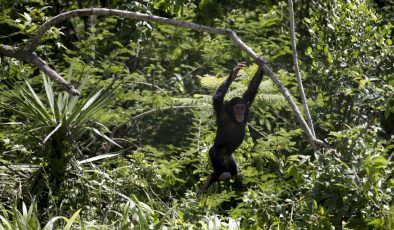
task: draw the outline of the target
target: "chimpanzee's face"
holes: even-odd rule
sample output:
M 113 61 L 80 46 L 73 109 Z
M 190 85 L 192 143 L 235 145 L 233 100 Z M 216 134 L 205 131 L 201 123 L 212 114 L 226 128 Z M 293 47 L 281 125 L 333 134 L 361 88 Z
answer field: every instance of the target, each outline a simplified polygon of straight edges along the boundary
M 234 117 L 236 121 L 240 123 L 244 121 L 245 119 L 246 105 L 244 104 L 235 104 L 232 109 L 233 111 Z

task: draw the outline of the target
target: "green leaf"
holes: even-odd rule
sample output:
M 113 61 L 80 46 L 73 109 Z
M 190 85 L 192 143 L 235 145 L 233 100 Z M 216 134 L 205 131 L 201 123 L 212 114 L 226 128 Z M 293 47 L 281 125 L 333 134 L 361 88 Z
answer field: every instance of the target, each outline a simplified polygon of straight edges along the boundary
M 364 80 L 360 80 L 359 83 L 359 89 L 360 89 L 364 88 L 365 84 L 366 86 L 367 80 L 363 79 Z
M 31 23 L 32 22 L 32 18 L 30 16 L 27 12 L 24 12 L 24 14 L 18 14 L 21 16 L 28 22 Z
M 335 30 L 334 26 L 332 24 L 328 23 L 327 25 L 330 29 Z
M 371 159 L 371 163 L 373 163 L 374 167 L 378 169 L 385 168 L 387 166 L 388 162 L 385 158 L 378 156 L 376 157 L 375 157 Z
M 83 111 L 88 109 L 96 100 L 100 95 L 102 91 L 103 90 L 99 90 L 94 96 L 90 97 L 88 101 L 86 103 L 82 108 L 81 110 Z
M 328 63 L 332 64 L 333 62 L 332 56 L 330 55 L 328 55 L 327 60 Z
M 55 97 L 54 95 L 52 86 L 50 81 L 43 73 L 42 76 L 46 93 L 49 104 L 52 111 L 52 114 L 54 114 L 56 118 L 54 119 L 58 120 L 60 118 L 56 117 L 56 114 L 60 114 L 59 113 L 55 111 L 54 101 Z
M 59 123 L 55 129 L 51 132 L 44 138 L 43 143 L 45 143 L 55 132 L 56 134 L 56 132 L 60 127 L 61 129 L 62 123 Z
M 76 219 L 78 217 L 81 210 L 82 209 L 80 209 L 76 211 L 68 221 L 67 219 L 67 222 L 66 226 L 62 229 L 66 230 L 70 230 Z
M 52 230 L 54 226 L 53 226 L 55 222 L 61 219 L 65 221 L 67 221 L 67 218 L 65 217 L 60 216 L 56 216 L 56 217 L 51 218 L 44 227 L 44 230 Z
M 29 89 L 31 94 L 27 94 L 26 97 L 29 97 L 34 100 L 26 100 L 31 102 L 31 106 L 34 106 L 34 109 L 38 112 L 44 117 L 49 120 L 51 120 L 51 117 L 47 112 L 45 108 L 45 107 L 40 99 L 31 86 L 28 81 L 25 81 L 25 82 Z M 32 96 L 33 98 L 30 97 Z
M 98 130 L 94 128 L 91 129 L 97 134 L 101 136 L 106 139 L 106 140 L 119 147 L 122 147 L 109 137 L 102 133 Z
M 200 78 L 200 82 L 203 87 L 207 89 L 213 89 L 217 87 L 220 83 L 221 81 L 217 78 L 213 76 L 205 76 Z
M 308 47 L 307 50 L 306 54 L 308 55 L 312 54 L 312 50 L 313 52 L 312 47 Z
M 78 164 L 83 164 L 92 162 L 104 159 L 112 158 L 121 154 L 118 153 L 116 154 L 104 154 L 97 156 L 82 160 L 83 161 L 78 161 Z

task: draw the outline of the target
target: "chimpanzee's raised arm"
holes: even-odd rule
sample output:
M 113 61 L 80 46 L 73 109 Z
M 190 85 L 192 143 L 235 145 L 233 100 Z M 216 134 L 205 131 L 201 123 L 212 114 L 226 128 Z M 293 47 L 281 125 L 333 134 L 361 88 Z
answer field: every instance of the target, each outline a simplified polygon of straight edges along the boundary
M 262 79 L 264 72 L 262 65 L 259 65 L 258 70 L 257 70 L 246 91 L 243 96 L 243 98 L 245 101 L 248 107 L 251 105 L 258 91 L 259 86 L 262 80 Z
M 223 109 L 224 105 L 224 98 L 229 88 L 229 87 L 235 78 L 236 78 L 238 73 L 241 68 L 245 66 L 245 62 L 241 62 L 233 69 L 230 75 L 218 88 L 215 92 L 213 98 L 213 105 L 215 112 L 216 116 L 220 115 L 220 114 Z

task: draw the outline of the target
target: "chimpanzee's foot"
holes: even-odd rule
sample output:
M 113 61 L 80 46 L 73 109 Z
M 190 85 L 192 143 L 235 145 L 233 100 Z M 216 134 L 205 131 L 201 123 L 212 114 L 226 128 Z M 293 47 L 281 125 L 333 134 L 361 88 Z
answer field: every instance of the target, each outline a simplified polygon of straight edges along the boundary
M 231 178 L 231 174 L 228 172 L 224 172 L 219 176 L 219 180 L 223 181 L 226 180 L 230 179 Z

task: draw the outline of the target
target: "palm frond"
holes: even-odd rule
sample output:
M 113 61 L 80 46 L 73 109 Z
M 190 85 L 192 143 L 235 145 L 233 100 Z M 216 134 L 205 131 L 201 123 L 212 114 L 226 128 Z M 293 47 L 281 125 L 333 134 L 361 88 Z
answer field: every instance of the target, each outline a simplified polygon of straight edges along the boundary
M 33 119 L 46 125 L 52 123 L 51 116 L 47 112 L 41 101 L 38 97 L 37 94 L 33 95 L 31 91 L 35 92 L 34 91 L 29 84 L 30 89 L 26 88 L 26 86 L 21 85 L 16 82 L 14 90 L 9 91 L 11 95 L 10 96 L 4 95 L 17 103 L 21 107 L 18 111 L 19 114 L 24 115 L 29 118 Z M 28 82 L 25 83 L 30 84 Z M 17 110 L 13 111 L 17 112 Z M 9 109 L 11 108 L 6 108 Z
M 27 80 L 24 85 L 14 84 L 14 90 L 9 91 L 11 95 L 5 95 L 9 98 L 15 101 L 18 106 L 16 109 L 7 107 L 6 105 L 2 104 L 0 106 L 6 109 L 14 112 L 29 119 L 33 119 L 42 124 L 38 128 L 37 124 L 35 130 L 41 130 L 41 133 L 45 134 L 43 141 L 45 142 L 50 138 L 58 131 L 62 128 L 66 128 L 68 133 L 75 137 L 79 136 L 87 130 L 86 124 L 94 115 L 98 114 L 103 107 L 109 103 L 111 97 L 120 84 L 115 85 L 115 81 L 105 88 L 93 90 L 86 98 L 70 96 L 68 93 L 63 92 L 55 93 L 53 89 L 51 80 L 43 74 L 43 81 L 46 96 L 44 100 L 39 96 Z M 87 81 L 81 77 L 83 79 L 79 89 L 81 92 Z
M 52 86 L 51 81 L 48 81 L 47 76 L 46 78 L 42 72 L 43 76 L 44 85 L 48 101 L 49 104 L 52 112 L 55 116 L 55 120 L 57 120 L 59 119 L 56 115 L 58 115 L 58 113 L 59 112 L 55 111 L 54 100 L 55 99 Z

